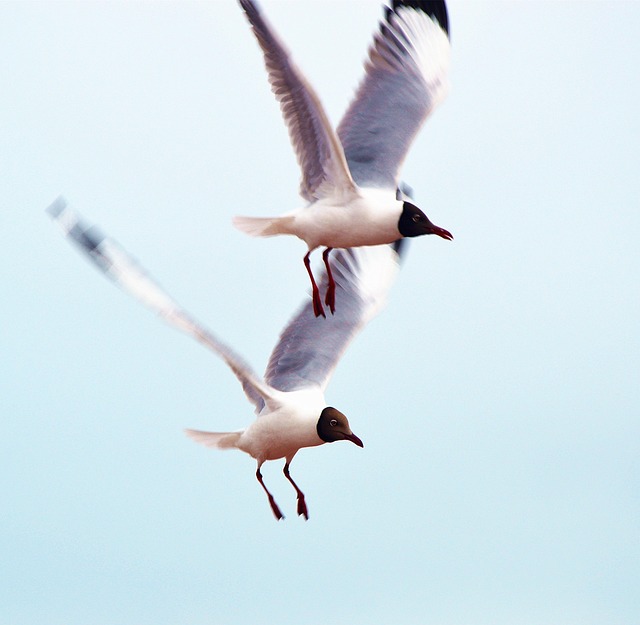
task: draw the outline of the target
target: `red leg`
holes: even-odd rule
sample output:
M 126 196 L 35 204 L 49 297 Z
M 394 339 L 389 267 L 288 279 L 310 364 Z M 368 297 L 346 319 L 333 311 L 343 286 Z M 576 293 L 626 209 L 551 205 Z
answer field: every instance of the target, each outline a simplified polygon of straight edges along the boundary
M 289 471 L 289 462 L 287 462 L 283 468 L 283 472 L 286 478 L 288 479 L 295 489 L 297 494 L 297 511 L 298 515 L 306 517 L 305 518 L 307 521 L 309 517 L 304 495 L 291 477 Z
M 263 481 L 262 475 L 260 471 L 260 467 L 259 466 L 256 472 L 256 477 L 267 495 L 272 510 L 277 520 L 280 520 L 284 518 L 284 516 L 281 512 L 272 495 L 266 487 Z
M 328 282 L 328 286 L 325 299 L 325 304 L 329 307 L 332 314 L 336 313 L 335 312 L 335 283 L 333 278 L 331 269 L 329 261 L 329 254 L 333 248 L 327 247 L 323 253 L 323 258 L 324 262 L 327 272 Z
M 304 256 L 304 263 L 311 281 L 312 287 L 313 308 L 315 316 L 317 317 L 321 316 L 326 317 L 321 301 L 319 291 L 314 278 L 310 265 L 310 251 Z

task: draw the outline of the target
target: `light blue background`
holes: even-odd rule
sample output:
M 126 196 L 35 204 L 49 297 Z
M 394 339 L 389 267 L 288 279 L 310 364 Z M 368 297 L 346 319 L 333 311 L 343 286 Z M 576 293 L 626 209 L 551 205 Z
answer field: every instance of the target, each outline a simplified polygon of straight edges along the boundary
M 231 228 L 233 214 L 271 215 L 297 207 L 298 169 L 276 104 L 267 85 L 260 53 L 237 4 L 230 0 L 210 3 L 0 3 L 0 351 L 0 621 L 3 625 L 238 624 L 636 625 L 640 620 L 639 389 L 640 79 L 640 4 L 632 2 L 449 2 L 453 53 L 452 93 L 422 131 L 402 171 L 430 218 L 456 235 L 453 243 L 431 237 L 413 242 L 386 310 L 359 336 L 336 371 L 327 399 L 346 413 L 366 448 L 338 444 L 302 451 L 291 469 L 308 498 L 311 521 L 296 519 L 294 493 L 274 462 L 263 473 L 288 519 L 275 523 L 247 455 L 209 451 L 184 438 L 180 428 L 236 429 L 254 416 L 226 365 L 109 285 L 69 247 L 42 212 L 59 193 L 133 252 L 177 299 L 262 370 L 280 329 L 307 293 L 303 243 L 290 238 L 252 240 Z M 381 12 L 379 2 L 263 2 L 264 8 L 337 123 L 362 73 L 362 60 Z

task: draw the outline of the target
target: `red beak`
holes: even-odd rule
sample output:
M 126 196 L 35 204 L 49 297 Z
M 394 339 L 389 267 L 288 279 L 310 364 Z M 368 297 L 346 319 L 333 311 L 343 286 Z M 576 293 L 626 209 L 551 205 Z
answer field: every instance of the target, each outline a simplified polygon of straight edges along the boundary
M 432 225 L 431 232 L 430 230 L 429 234 L 435 234 L 443 238 L 448 240 L 452 240 L 453 239 L 453 235 L 448 231 L 444 229 L 434 225 Z

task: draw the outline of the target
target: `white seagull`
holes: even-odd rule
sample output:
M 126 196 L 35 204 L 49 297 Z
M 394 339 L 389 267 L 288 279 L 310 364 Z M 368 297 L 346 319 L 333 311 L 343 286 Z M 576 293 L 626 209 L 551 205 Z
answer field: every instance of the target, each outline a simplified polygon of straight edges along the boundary
M 266 460 L 285 459 L 284 474 L 297 492 L 297 512 L 308 520 L 308 512 L 303 493 L 290 476 L 289 469 L 292 459 L 302 447 L 312 447 L 340 440 L 347 440 L 363 448 L 363 442 L 352 432 L 346 416 L 325 402 L 324 392 L 339 360 L 352 339 L 377 312 L 386 300 L 387 293 L 398 271 L 399 244 L 341 250 L 334 255 L 334 282 L 342 302 L 339 311 L 324 324 L 318 325 L 304 304 L 285 327 L 269 359 L 263 381 L 243 359 L 173 300 L 139 264 L 136 260 L 112 239 L 106 237 L 69 207 L 63 198 L 58 198 L 47 210 L 69 239 L 113 282 L 160 315 L 166 322 L 191 336 L 222 358 L 239 380 L 248 399 L 254 406 L 257 417 L 246 429 L 230 432 L 185 431 L 192 439 L 209 447 L 221 449 L 238 449 L 251 455 L 257 462 L 256 477 L 267 495 L 273 513 L 278 520 L 284 517 L 263 481 L 260 469 Z M 324 274 L 321 282 L 325 287 L 329 278 Z
M 303 260 L 312 284 L 313 308 L 316 316 L 326 316 L 310 265 L 310 252 L 321 246 L 325 247 L 323 257 L 328 277 L 325 304 L 335 313 L 335 289 L 328 257 L 332 249 L 390 243 L 400 238 L 436 234 L 446 239 L 454 238 L 448 231 L 434 225 L 417 206 L 396 194 L 399 170 L 413 140 L 428 115 L 444 98 L 448 90 L 448 73 L 450 58 L 447 9 L 444 1 L 393 0 L 373 39 L 365 66 L 365 76 L 338 129 L 334 131 L 316 93 L 292 60 L 289 53 L 252 0 L 239 0 L 262 50 L 270 84 L 279 103 L 302 174 L 299 193 L 308 205 L 274 218 L 234 217 L 233 224 L 251 236 L 295 235 L 306 243 L 308 250 Z

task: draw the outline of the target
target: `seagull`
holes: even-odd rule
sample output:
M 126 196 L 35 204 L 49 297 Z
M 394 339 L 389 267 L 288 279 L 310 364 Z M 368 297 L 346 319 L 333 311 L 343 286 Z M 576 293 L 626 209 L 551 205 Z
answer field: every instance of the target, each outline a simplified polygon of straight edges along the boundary
M 306 243 L 308 250 L 303 260 L 311 282 L 314 315 L 326 317 L 310 264 L 311 251 L 324 246 L 323 259 L 328 279 L 325 303 L 335 314 L 335 286 L 329 262 L 331 249 L 389 244 L 400 238 L 434 234 L 449 240 L 453 238 L 450 232 L 433 224 L 415 204 L 397 194 L 399 170 L 414 138 L 428 115 L 444 98 L 447 92 L 450 55 L 448 16 L 445 1 L 396 0 L 388 7 L 370 46 L 364 77 L 336 132 L 332 127 L 317 94 L 293 61 L 289 53 L 253 0 L 239 0 L 263 53 L 269 81 L 280 107 L 301 172 L 300 195 L 308 204 L 281 216 L 268 218 L 237 216 L 232 221 L 238 229 L 252 236 L 294 235 Z
M 268 362 L 264 379 L 260 378 L 240 355 L 218 338 L 170 297 L 138 262 L 114 240 L 104 235 L 70 207 L 61 196 L 47 208 L 47 212 L 61 228 L 66 238 L 74 244 L 115 284 L 154 311 L 167 323 L 189 335 L 223 359 L 238 379 L 257 416 L 246 429 L 230 432 L 211 432 L 189 429 L 184 432 L 194 440 L 210 448 L 242 450 L 257 460 L 256 477 L 267 496 L 272 511 L 278 521 L 284 517 L 262 477 L 261 468 L 265 461 L 285 459 L 283 473 L 296 491 L 298 515 L 309 518 L 304 494 L 290 475 L 290 462 L 300 449 L 345 440 L 363 448 L 363 441 L 352 432 L 348 419 L 342 412 L 326 403 L 324 393 L 336 366 L 352 339 L 381 308 L 398 271 L 400 244 L 338 250 L 334 256 L 334 284 L 343 301 L 339 311 L 328 320 L 328 325 L 316 323 L 306 304 L 302 305 L 282 331 Z M 324 287 L 329 281 L 325 273 L 320 281 Z

